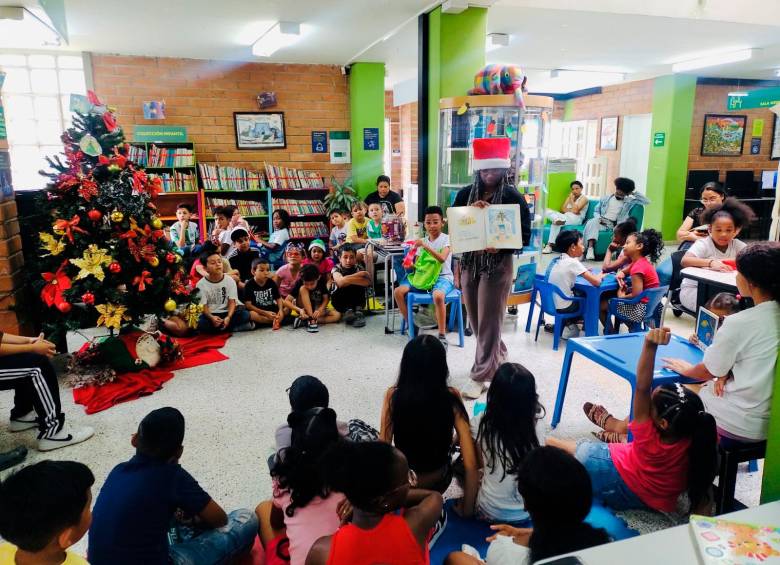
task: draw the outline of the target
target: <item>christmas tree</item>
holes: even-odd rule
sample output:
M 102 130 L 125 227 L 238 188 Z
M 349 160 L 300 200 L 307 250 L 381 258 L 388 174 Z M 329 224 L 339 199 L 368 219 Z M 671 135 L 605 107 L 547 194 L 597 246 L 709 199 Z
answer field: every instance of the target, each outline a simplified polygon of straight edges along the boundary
M 164 315 L 191 301 L 180 256 L 170 246 L 152 200 L 161 190 L 159 179 L 148 175 L 141 166 L 128 160 L 124 136 L 111 111 L 90 91 L 88 112 L 75 112 L 72 126 L 61 136 L 64 146 L 64 160 L 59 156 L 47 159 L 54 171 L 46 174 L 52 180 L 37 200 L 41 221 L 38 231 L 40 251 L 37 263 L 29 266 L 33 290 L 40 296 L 44 331 L 51 339 L 62 339 L 67 330 L 93 326 L 104 326 L 112 331 L 140 322 L 147 314 Z

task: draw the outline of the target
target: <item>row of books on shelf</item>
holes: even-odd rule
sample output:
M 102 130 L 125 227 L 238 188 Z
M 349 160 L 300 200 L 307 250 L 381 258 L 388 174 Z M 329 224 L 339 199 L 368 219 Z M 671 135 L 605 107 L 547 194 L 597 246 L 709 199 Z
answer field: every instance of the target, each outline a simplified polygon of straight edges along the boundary
M 292 215 L 325 215 L 326 211 L 323 202 L 318 200 L 304 200 L 275 198 L 273 201 L 273 208 L 285 210 Z
M 153 168 L 176 167 L 183 167 L 194 166 L 195 161 L 194 157 L 194 153 L 192 149 L 177 147 L 159 147 L 152 145 L 148 151 L 142 146 L 130 145 L 128 152 L 128 158 L 142 166 Z
M 241 168 L 229 166 L 220 166 L 203 163 L 199 163 L 199 168 L 203 186 L 205 190 L 226 190 L 236 191 L 259 190 L 267 188 L 262 172 Z
M 327 237 L 328 233 L 327 228 L 323 222 L 291 222 L 289 229 L 290 236 L 296 238 L 304 238 Z
M 173 174 L 167 173 L 162 173 L 158 175 L 150 175 L 153 176 L 157 176 L 162 181 L 162 188 L 164 193 L 179 192 L 197 192 L 197 182 L 196 175 L 177 172 Z
M 246 201 L 229 199 L 215 198 L 207 198 L 207 207 L 212 213 L 215 208 L 224 206 L 233 205 L 237 207 L 241 216 L 263 216 L 268 214 L 261 202 L 253 201 Z
M 291 168 L 283 167 L 265 163 L 265 172 L 269 186 L 273 189 L 320 189 L 324 188 L 324 183 L 322 178 L 317 172 L 299 170 Z

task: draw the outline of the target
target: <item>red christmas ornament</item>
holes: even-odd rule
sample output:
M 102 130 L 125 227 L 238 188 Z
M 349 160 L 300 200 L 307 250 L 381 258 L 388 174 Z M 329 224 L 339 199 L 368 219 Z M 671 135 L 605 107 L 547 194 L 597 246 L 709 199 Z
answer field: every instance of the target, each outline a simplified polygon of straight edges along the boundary
M 167 262 L 172 264 L 173 263 L 176 261 L 176 255 L 170 252 L 166 254 L 165 258 Z
M 103 121 L 105 126 L 109 132 L 113 132 L 118 128 L 117 123 L 113 115 L 110 111 L 106 111 L 103 115 Z
M 64 313 L 68 313 L 71 309 L 72 308 L 71 304 L 66 301 L 63 301 L 56 304 L 57 308 L 60 312 Z
M 100 221 L 102 219 L 103 215 L 101 211 L 96 209 L 93 209 L 88 212 L 88 216 L 91 221 L 96 222 Z
M 88 291 L 81 295 L 81 297 L 82 301 L 87 305 L 93 305 L 95 301 L 95 297 L 93 293 Z
M 113 263 L 109 264 L 108 268 L 111 273 L 116 274 L 120 273 L 122 269 L 121 265 L 117 262 L 111 262 Z

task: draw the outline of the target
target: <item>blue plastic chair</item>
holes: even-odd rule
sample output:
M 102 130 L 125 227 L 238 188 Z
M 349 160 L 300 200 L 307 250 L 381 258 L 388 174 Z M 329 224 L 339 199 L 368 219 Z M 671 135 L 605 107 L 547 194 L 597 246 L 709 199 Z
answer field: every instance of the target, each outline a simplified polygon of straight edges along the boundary
M 644 290 L 641 294 L 633 298 L 614 298 L 609 301 L 608 306 L 608 312 L 605 330 L 605 334 L 611 334 L 613 330 L 613 316 L 617 323 L 615 327 L 619 327 L 619 323 L 624 323 L 628 326 L 629 332 L 637 332 L 660 326 L 662 313 L 663 309 L 660 306 L 663 298 L 668 292 L 669 286 L 661 286 L 656 288 Z M 645 298 L 648 298 L 645 317 L 640 324 L 621 316 L 617 310 L 618 304 L 637 304 Z
M 544 279 L 537 277 L 535 281 L 535 289 L 540 299 L 539 303 L 540 311 L 535 334 L 535 340 L 537 342 L 540 328 L 545 323 L 544 316 L 546 314 L 553 317 L 554 321 L 553 334 L 553 350 L 557 351 L 563 326 L 563 322 L 568 319 L 583 317 L 584 297 L 572 296 L 566 295 L 560 288 Z M 562 313 L 557 311 L 554 299 L 555 296 L 577 303 L 578 308 L 572 312 Z M 529 314 L 529 322 L 532 315 L 532 310 Z
M 448 325 L 448 330 L 453 332 L 457 320 L 459 339 L 459 346 L 464 348 L 464 324 L 463 319 L 461 291 L 454 287 L 445 297 L 445 306 L 451 304 Z M 420 293 L 410 292 L 406 295 L 408 316 L 410 320 L 409 325 L 404 318 L 401 324 L 401 333 L 408 333 L 410 340 L 414 338 L 414 315 L 413 308 L 415 304 L 433 304 L 433 298 L 431 293 Z

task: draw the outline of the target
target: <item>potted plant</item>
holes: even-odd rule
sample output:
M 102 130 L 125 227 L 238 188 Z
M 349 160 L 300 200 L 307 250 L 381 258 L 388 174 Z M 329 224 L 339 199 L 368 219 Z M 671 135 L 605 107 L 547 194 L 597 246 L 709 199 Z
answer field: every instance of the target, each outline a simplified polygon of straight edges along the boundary
M 350 212 L 354 203 L 359 200 L 353 188 L 352 183 L 353 182 L 351 177 L 347 179 L 342 183 L 338 181 L 335 177 L 331 177 L 331 183 L 330 192 L 325 196 L 324 201 L 328 217 L 333 211 L 340 210 Z

